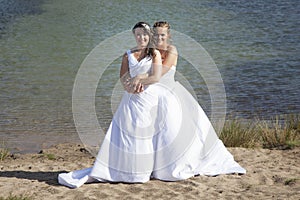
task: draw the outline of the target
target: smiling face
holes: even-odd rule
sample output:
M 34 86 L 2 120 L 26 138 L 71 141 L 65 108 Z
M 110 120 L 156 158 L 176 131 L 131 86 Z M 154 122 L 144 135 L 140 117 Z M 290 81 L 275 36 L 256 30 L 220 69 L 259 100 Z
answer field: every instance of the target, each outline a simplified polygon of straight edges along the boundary
M 150 38 L 148 34 L 144 29 L 145 28 L 137 28 L 135 29 L 134 30 L 134 34 L 135 38 L 138 48 L 146 48 L 149 42 Z
M 162 49 L 166 49 L 166 48 L 168 45 L 169 35 L 169 31 L 167 27 L 155 27 L 155 36 L 157 48 Z

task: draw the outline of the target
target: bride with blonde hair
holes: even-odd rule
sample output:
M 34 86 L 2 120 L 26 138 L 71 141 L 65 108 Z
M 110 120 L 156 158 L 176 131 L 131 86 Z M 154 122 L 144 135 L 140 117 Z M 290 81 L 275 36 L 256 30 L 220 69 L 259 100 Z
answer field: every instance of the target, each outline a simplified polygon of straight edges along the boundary
M 120 71 L 120 78 L 125 90 L 122 99 L 109 127 L 94 163 L 93 167 L 66 173 L 59 174 L 58 179 L 60 184 L 73 188 L 80 187 L 83 183 L 94 182 L 118 182 L 143 183 L 153 179 L 158 179 L 166 181 L 174 181 L 186 179 L 198 175 L 207 175 L 212 176 L 223 174 L 238 173 L 243 174 L 247 172 L 239 164 L 234 161 L 233 157 L 218 138 L 208 118 L 198 103 L 188 91 L 178 82 L 174 78 L 177 64 L 178 54 L 175 46 L 169 43 L 170 35 L 170 23 L 161 21 L 155 23 L 152 31 L 147 23 L 139 22 L 132 29 L 137 45 L 124 54 Z

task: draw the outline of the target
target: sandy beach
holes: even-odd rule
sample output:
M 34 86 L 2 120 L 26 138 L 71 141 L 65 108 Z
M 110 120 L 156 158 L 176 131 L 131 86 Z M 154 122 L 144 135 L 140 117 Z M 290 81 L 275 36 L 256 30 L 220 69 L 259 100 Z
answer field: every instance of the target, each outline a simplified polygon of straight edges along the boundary
M 94 159 L 85 149 L 84 147 L 78 144 L 61 144 L 44 150 L 36 154 L 14 154 L 0 162 L 0 197 L 6 197 L 10 195 L 25 195 L 40 200 L 60 199 L 79 200 L 88 199 L 92 200 L 101 199 L 208 199 L 300 199 L 300 148 L 296 148 L 291 150 L 280 150 L 258 149 L 232 148 L 227 148 L 234 156 L 236 161 L 247 170 L 247 175 L 222 175 L 214 177 L 198 176 L 183 181 L 175 182 L 167 182 L 156 180 L 152 180 L 144 184 L 106 183 L 98 183 L 86 184 L 77 189 L 72 189 L 62 186 L 57 183 L 57 175 L 62 172 L 84 168 L 92 166 Z

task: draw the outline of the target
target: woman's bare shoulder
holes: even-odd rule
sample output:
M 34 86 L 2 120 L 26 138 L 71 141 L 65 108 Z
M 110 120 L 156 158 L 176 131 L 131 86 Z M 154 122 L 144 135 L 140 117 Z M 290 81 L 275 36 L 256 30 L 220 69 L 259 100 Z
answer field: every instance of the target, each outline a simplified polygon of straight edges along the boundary
M 126 51 L 123 55 L 123 58 L 127 58 L 128 57 L 128 53 Z
M 131 54 L 132 53 L 134 53 L 140 50 L 136 47 L 134 47 L 130 49 Z
M 132 47 L 134 48 L 128 49 L 125 53 L 124 51 L 123 58 L 128 58 L 128 53 L 131 54 L 131 53 L 135 53 L 137 51 L 137 47 Z
M 168 48 L 168 52 L 176 54 L 178 54 L 176 46 L 173 45 L 169 45 Z
M 155 49 L 154 52 L 155 55 L 160 55 L 161 54 L 159 50 Z

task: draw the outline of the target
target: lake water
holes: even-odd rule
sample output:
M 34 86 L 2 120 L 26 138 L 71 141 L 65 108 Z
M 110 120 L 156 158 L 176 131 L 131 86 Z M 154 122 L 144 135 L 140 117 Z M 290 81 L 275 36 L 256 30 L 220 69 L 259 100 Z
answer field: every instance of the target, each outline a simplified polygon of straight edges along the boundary
M 147 2 L 139 1 L 113 1 L 109 2 L 96 0 L 83 1 L 75 0 L 45 0 L 41 1 L 29 0 L 0 0 L 0 7 L 0 92 L 0 102 L 1 106 L 0 117 L 0 140 L 13 151 L 25 152 L 38 150 L 60 142 L 79 142 L 73 120 L 72 109 L 72 89 L 77 72 L 83 60 L 96 45 L 108 38 L 129 29 L 138 21 L 146 21 L 150 23 L 159 20 L 166 20 L 170 22 L 173 29 L 189 36 L 203 46 L 214 60 L 222 76 L 225 86 L 227 98 L 227 115 L 251 120 L 258 117 L 267 119 L 279 114 L 300 113 L 300 3 L 296 0 L 264 0 L 248 1 L 244 0 L 216 1 L 212 0 L 162 1 L 155 0 Z M 98 119 L 102 127 L 107 128 L 111 119 L 110 98 L 114 84 L 118 78 L 120 59 L 116 59 L 106 70 L 99 83 L 96 94 L 96 107 Z M 197 96 L 199 102 L 207 113 L 210 114 L 210 96 L 203 79 L 187 61 L 180 57 L 177 69 L 191 84 Z

